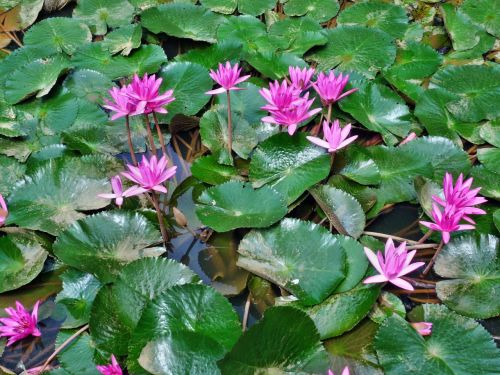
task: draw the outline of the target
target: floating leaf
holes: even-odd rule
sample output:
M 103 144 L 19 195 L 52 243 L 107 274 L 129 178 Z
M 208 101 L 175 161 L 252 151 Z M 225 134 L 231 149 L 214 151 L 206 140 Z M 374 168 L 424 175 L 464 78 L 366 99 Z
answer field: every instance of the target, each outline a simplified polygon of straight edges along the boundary
M 191 172 L 193 176 L 202 181 L 209 184 L 214 185 L 222 184 L 222 183 L 230 181 L 232 179 L 241 179 L 238 173 L 238 170 L 232 166 L 218 164 L 214 156 L 210 155 L 210 156 L 201 157 L 196 159 L 193 163 L 191 167 Z
M 478 165 L 473 167 L 471 171 L 471 175 L 474 179 L 473 186 L 476 187 L 481 187 L 481 195 L 499 200 L 500 200 L 500 188 L 498 183 L 500 176 L 500 174 L 486 168 L 482 165 Z
M 76 97 L 85 99 L 93 103 L 97 103 L 101 101 L 104 94 L 113 87 L 112 81 L 105 75 L 99 72 L 91 70 L 76 70 L 67 76 L 62 85 L 71 92 Z
M 496 122 L 487 122 L 487 123 L 482 126 L 481 125 L 480 133 L 480 137 L 485 141 L 497 147 L 500 147 L 500 123 Z
M 342 190 L 356 198 L 361 205 L 364 211 L 367 212 L 376 203 L 377 197 L 375 190 L 369 187 L 361 185 L 352 181 L 347 179 L 340 175 L 332 175 L 328 181 L 328 185 Z
M 325 373 L 328 363 L 324 349 L 321 344 L 318 333 L 312 321 L 301 311 L 291 307 L 274 307 L 267 310 L 262 320 L 245 332 L 233 348 L 219 364 L 222 375 L 228 374 L 287 373 Z
M 309 55 L 309 59 L 318 63 L 318 69 L 323 70 L 335 68 L 345 72 L 353 70 L 363 75 L 372 80 L 379 70 L 389 67 L 394 62 L 396 54 L 396 49 L 390 35 L 378 29 L 370 29 L 360 26 L 341 26 L 333 29 L 329 29 L 326 33 L 328 40 L 326 46 Z
M 498 2 L 494 0 L 465 0 L 461 8 L 461 10 L 475 22 L 483 27 L 490 33 L 500 38 L 500 18 L 499 20 L 500 8 Z
M 149 303 L 141 317 L 133 336 L 129 348 L 128 365 L 129 371 L 135 374 L 145 374 L 140 366 L 152 373 L 161 374 L 216 373 L 216 361 L 221 359 L 234 345 L 241 334 L 241 329 L 238 317 L 227 299 L 208 286 L 188 284 L 171 288 Z
M 406 314 L 406 310 L 403 302 L 394 294 L 388 292 L 382 291 L 377 303 L 372 310 L 369 316 L 371 320 L 372 320 L 378 324 L 382 324 L 383 321 L 394 314 L 397 314 L 405 319 Z
M 66 371 L 64 374 L 78 375 L 99 375 L 100 373 L 96 368 L 96 364 L 94 361 L 95 348 L 90 336 L 85 332 L 73 340 L 70 345 L 60 351 L 58 358 L 62 368 Z M 72 335 L 76 333 L 76 330 L 61 330 L 57 336 L 55 345 L 60 348 Z
M 321 185 L 310 190 L 310 192 L 318 204 L 325 213 L 331 223 L 339 233 L 357 238 L 361 235 L 365 226 L 365 214 L 360 204 L 355 198 L 341 190 L 332 187 L 327 185 Z
M 278 21 L 272 24 L 269 30 L 269 40 L 278 48 L 283 51 L 294 53 L 300 56 L 302 55 L 314 46 L 323 45 L 327 42 L 327 39 L 320 24 L 311 18 L 306 16 L 307 17 L 295 18 L 291 18 Z
M 320 22 L 324 22 L 334 17 L 338 12 L 340 7 L 337 0 L 290 0 L 285 3 L 284 10 L 285 14 L 289 16 L 302 16 L 306 15 Z
M 191 4 L 172 3 L 162 5 L 145 10 L 141 16 L 141 20 L 144 27 L 154 33 L 164 32 L 168 35 L 180 38 L 185 38 L 212 43 L 216 43 L 216 29 L 223 20 L 222 16 L 216 14 L 205 8 Z
M 379 2 L 368 2 L 364 3 L 357 3 L 341 12 L 337 20 L 338 25 L 345 25 L 350 26 L 355 25 L 359 25 L 382 30 L 395 38 L 401 39 L 404 35 L 408 26 L 408 18 L 405 9 L 397 5 Z
M 162 242 L 158 231 L 153 224 L 140 214 L 124 211 L 109 211 L 90 216 L 78 221 L 71 227 L 60 234 L 54 245 L 54 254 L 66 264 L 85 272 L 95 275 L 100 281 L 108 282 L 114 279 L 122 267 L 132 261 L 143 257 L 159 255 L 166 250 L 162 248 L 147 248 Z
M 75 8 L 73 12 L 73 18 L 81 20 L 89 25 L 94 33 L 98 35 L 105 35 L 108 27 L 112 28 L 128 24 L 133 20 L 134 8 L 127 0 L 80 0 Z
M 500 164 L 500 148 L 482 148 L 477 151 L 477 158 L 485 167 L 493 172 L 497 172 Z
M 295 54 L 291 53 L 278 53 L 267 51 L 264 52 L 252 53 L 246 56 L 245 60 L 257 70 L 265 76 L 271 79 L 279 79 L 288 75 L 289 70 L 289 66 L 297 66 L 303 68 L 307 66 L 305 62 Z
M 498 316 L 500 312 L 500 300 L 491 297 L 500 294 L 500 244 L 498 238 L 491 235 L 466 234 L 453 238 L 438 255 L 434 269 L 439 276 L 453 280 L 439 281 L 436 286 L 437 295 L 449 308 L 463 315 L 478 319 L 483 319 Z
M 129 55 L 132 50 L 133 49 L 137 48 L 141 45 L 142 29 L 140 24 L 133 24 L 129 25 L 123 26 L 107 34 L 103 41 L 103 45 L 113 54 L 119 53 L 119 52 L 123 55 Z
M 379 169 L 375 162 L 367 156 L 362 147 L 352 144 L 351 146 L 343 151 L 343 155 L 345 162 L 345 164 L 338 173 L 362 185 L 374 185 L 380 183 L 381 178 Z
M 291 137 L 286 133 L 276 134 L 260 144 L 253 153 L 250 165 L 249 177 L 254 187 L 269 186 L 281 193 L 286 197 L 288 204 L 294 201 L 309 188 L 328 176 L 330 168 L 330 160 L 329 155 L 306 139 L 306 134 L 300 132 Z
M 220 25 L 217 29 L 217 40 L 221 42 L 227 42 L 240 43 L 244 52 L 252 52 L 263 51 L 272 52 L 273 48 L 268 38 L 265 26 L 260 20 L 254 17 L 246 15 L 236 17 L 236 16 L 229 17 L 222 21 Z
M 269 229 L 253 231 L 246 235 L 240 243 L 238 250 L 240 254 L 237 264 L 241 267 L 273 282 L 293 293 L 305 305 L 313 305 L 321 302 L 341 283 L 345 276 L 345 259 L 344 242 L 330 233 L 324 228 L 312 223 L 288 218 L 281 221 L 280 224 Z
M 238 4 L 238 0 L 201 0 L 200 3 L 205 7 L 215 12 L 226 14 L 233 14 L 236 9 Z
M 454 50 L 459 51 L 469 50 L 478 44 L 480 39 L 479 32 L 481 31 L 480 27 L 471 22 L 470 18 L 464 14 L 451 3 L 441 4 L 441 9 L 443 14 L 446 28 L 452 40 Z
M 186 61 L 195 63 L 203 66 L 208 69 L 216 68 L 218 64 L 227 61 L 237 61 L 241 59 L 242 44 L 238 41 L 224 40 L 206 47 L 192 49 L 181 55 L 176 56 L 176 61 Z
M 14 158 L 4 156 L 0 154 L 0 168 L 2 176 L 0 183 L 0 194 L 7 195 L 11 192 L 16 182 L 20 180 L 24 175 L 26 171 L 26 166 L 20 163 Z
M 259 228 L 271 225 L 281 219 L 287 212 L 286 203 L 282 195 L 268 187 L 264 187 L 255 191 L 249 184 L 234 181 L 206 189 L 198 199 L 197 209 L 196 213 L 201 222 L 219 232 L 225 232 L 237 228 Z
M 387 375 L 398 375 L 407 373 L 430 374 L 442 374 L 445 367 L 448 374 L 463 374 L 474 375 L 495 373 L 500 365 L 500 352 L 485 329 L 473 320 L 456 314 L 441 305 L 423 305 L 423 315 L 419 321 L 425 321 L 433 324 L 431 336 L 423 338 L 413 327 L 397 314 L 393 315 L 385 320 L 381 326 L 375 339 L 375 346 L 379 360 Z M 468 358 L 464 362 L 463 358 Z

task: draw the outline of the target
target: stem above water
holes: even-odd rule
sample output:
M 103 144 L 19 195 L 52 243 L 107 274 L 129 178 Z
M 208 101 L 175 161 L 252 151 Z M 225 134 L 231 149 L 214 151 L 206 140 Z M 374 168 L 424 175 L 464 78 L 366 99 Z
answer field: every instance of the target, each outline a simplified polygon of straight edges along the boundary
M 156 147 L 150 126 L 149 116 L 150 115 L 146 114 L 144 116 L 147 133 L 148 138 L 150 146 L 150 150 L 151 150 L 154 156 L 157 156 L 157 152 Z
M 156 211 L 162 237 L 165 248 L 167 249 L 168 238 L 168 234 L 165 227 L 163 219 L 163 213 L 161 210 L 159 203 L 157 194 L 153 191 L 151 194 L 151 200 L 153 204 Z
M 136 164 L 137 166 L 137 161 L 134 150 L 132 140 L 131 131 L 129 121 L 129 116 L 126 116 L 125 119 L 126 128 L 127 132 L 127 136 L 128 144 L 130 155 L 135 166 Z
M 161 130 L 157 116 L 155 112 L 153 112 L 153 117 L 156 129 L 159 139 L 163 155 L 165 156 L 167 155 L 164 137 L 161 131 Z
M 436 250 L 435 254 L 434 255 L 422 273 L 423 276 L 425 276 L 428 274 L 432 267 L 438 255 L 442 249 L 444 245 L 444 243 L 442 239 L 441 242 Z
M 230 156 L 231 156 L 232 150 L 232 140 L 233 136 L 232 121 L 231 105 L 230 96 L 230 92 L 228 89 L 226 92 L 227 96 L 227 100 L 228 120 L 228 151 Z

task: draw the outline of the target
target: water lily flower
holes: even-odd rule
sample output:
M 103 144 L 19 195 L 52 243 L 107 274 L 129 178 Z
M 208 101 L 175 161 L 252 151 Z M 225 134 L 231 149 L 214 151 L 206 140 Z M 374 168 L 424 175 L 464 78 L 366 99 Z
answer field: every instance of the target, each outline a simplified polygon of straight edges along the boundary
M 111 364 L 106 365 L 102 365 L 96 366 L 97 369 L 101 374 L 106 375 L 123 375 L 123 372 L 114 355 L 111 355 Z
M 146 191 L 154 190 L 163 193 L 167 193 L 166 187 L 162 185 L 165 181 L 169 179 L 175 175 L 177 167 L 175 166 L 167 168 L 168 161 L 164 154 L 159 161 L 154 154 L 149 160 L 143 155 L 142 160 L 137 167 L 129 164 L 127 164 L 128 172 L 121 172 L 122 175 L 133 182 L 136 183 Z
M 411 326 L 415 329 L 416 329 L 419 334 L 423 336 L 426 336 L 431 334 L 432 332 L 432 328 L 433 324 L 429 322 L 418 322 L 416 323 L 411 323 Z
M 138 186 L 133 186 L 128 189 L 123 191 L 122 181 L 119 175 L 118 175 L 111 178 L 111 182 L 113 193 L 98 194 L 98 196 L 102 198 L 111 199 L 115 199 L 115 203 L 119 208 L 123 204 L 124 198 L 139 195 L 147 191 L 147 190 Z
M 173 90 L 168 90 L 162 94 L 158 93 L 162 82 L 162 78 L 156 79 L 156 75 L 148 76 L 146 73 L 141 80 L 136 73 L 127 89 L 126 93 L 133 103 L 135 107 L 134 111 L 131 115 L 149 114 L 153 112 L 165 114 L 169 112 L 163 107 L 175 100 L 173 96 Z
M 18 341 L 30 336 L 41 336 L 41 333 L 37 327 L 39 300 L 35 303 L 31 315 L 20 302 L 16 300 L 16 309 L 9 307 L 5 309 L 5 310 L 9 316 L 8 318 L 0 318 L 0 337 L 8 337 L 7 346 L 9 346 Z
M 334 103 L 358 90 L 354 88 L 343 93 L 342 93 L 349 79 L 349 75 L 343 76 L 341 72 L 337 77 L 332 69 L 327 75 L 322 72 L 320 72 L 317 78 L 316 82 L 312 83 L 313 87 L 319 95 L 324 105 L 329 105 Z
M 432 207 L 432 218 L 434 222 L 420 221 L 420 224 L 432 230 L 442 232 L 442 239 L 445 244 L 449 242 L 451 233 L 460 230 L 468 230 L 475 229 L 475 225 L 463 224 L 459 224 L 464 217 L 464 213 L 462 210 L 450 209 L 445 208 L 442 212 L 437 204 L 433 202 Z
M 0 193 L 0 226 L 2 226 L 4 225 L 8 215 L 8 208 L 6 203 L 2 195 Z
M 311 84 L 311 79 L 315 72 L 315 68 L 306 68 L 300 69 L 300 67 L 295 67 L 289 66 L 289 73 L 291 84 L 293 88 L 301 91 L 306 90 L 311 87 L 312 83 Z
M 486 199 L 477 195 L 481 188 L 470 189 L 473 181 L 472 177 L 464 181 L 464 175 L 460 174 L 454 186 L 453 182 L 453 178 L 451 174 L 447 172 L 443 180 L 443 184 L 444 200 L 435 195 L 431 197 L 435 202 L 445 208 L 445 212 L 450 210 L 455 211 L 460 210 L 464 214 L 462 218 L 470 223 L 475 224 L 475 222 L 467 215 L 474 214 L 486 214 L 485 211 L 474 206 L 487 202 Z
M 376 256 L 373 251 L 366 247 L 364 249 L 366 255 L 371 263 L 379 273 L 379 275 L 369 277 L 364 280 L 363 283 L 378 283 L 389 282 L 403 289 L 410 290 L 414 290 L 411 284 L 403 279 L 401 277 L 421 267 L 426 263 L 422 262 L 417 262 L 410 264 L 417 250 L 415 250 L 408 252 L 406 249 L 406 242 L 401 243 L 399 247 L 395 247 L 392 239 L 388 239 L 385 245 L 385 255 L 378 251 Z
M 114 87 L 108 91 L 112 98 L 112 100 L 104 99 L 105 103 L 103 107 L 116 113 L 112 114 L 111 120 L 115 120 L 121 117 L 129 116 L 135 111 L 136 107 L 128 95 L 128 85 L 120 88 Z
M 207 92 L 205 93 L 210 95 L 214 94 L 218 94 L 233 90 L 244 90 L 235 86 L 245 81 L 251 77 L 250 75 L 246 75 L 241 77 L 240 78 L 242 69 L 240 68 L 238 62 L 232 67 L 228 60 L 225 65 L 219 63 L 217 71 L 210 70 L 210 77 L 220 85 L 221 87 Z
M 346 125 L 343 129 L 340 127 L 338 119 L 334 121 L 331 127 L 326 119 L 323 123 L 323 129 L 324 139 L 319 139 L 321 138 L 311 136 L 307 136 L 307 139 L 311 142 L 319 146 L 327 149 L 331 153 L 335 152 L 353 142 L 359 136 L 353 136 L 348 138 L 351 128 L 351 124 Z
M 411 141 L 417 138 L 417 137 L 416 133 L 412 132 L 406 137 L 406 138 L 401 141 L 399 145 L 403 145 L 410 142 Z
M 341 375 L 350 375 L 350 372 L 347 366 L 343 369 L 343 370 Z M 328 375 L 336 375 L 330 370 L 328 370 Z
M 265 88 L 259 90 L 259 92 L 264 98 L 268 103 L 264 106 L 260 108 L 267 111 L 281 111 L 286 110 L 294 106 L 303 102 L 304 98 L 300 98 L 300 92 L 294 86 L 290 85 L 284 80 L 281 84 L 277 81 L 271 82 L 269 85 L 269 89 Z

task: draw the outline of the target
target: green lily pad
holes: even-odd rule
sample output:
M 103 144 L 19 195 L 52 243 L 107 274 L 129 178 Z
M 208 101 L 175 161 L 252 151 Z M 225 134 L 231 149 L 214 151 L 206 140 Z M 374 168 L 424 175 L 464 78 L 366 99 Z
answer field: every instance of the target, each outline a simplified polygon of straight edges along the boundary
M 0 238 L 0 293 L 16 289 L 31 282 L 41 271 L 48 254 L 42 245 L 37 239 L 36 235 L 31 235 L 11 234 Z
M 497 172 L 500 164 L 500 148 L 482 148 L 477 151 L 477 155 L 478 159 L 485 167 L 493 172 Z
M 373 160 L 368 157 L 361 146 L 352 143 L 348 148 L 343 150 L 342 155 L 345 165 L 344 164 L 338 173 L 345 177 L 349 178 L 351 180 L 363 185 L 372 185 L 379 184 L 381 179 L 380 170 Z
M 0 136 L 11 137 L 27 136 L 27 130 L 23 123 L 26 115 L 18 107 L 10 106 L 5 103 L 0 103 Z
M 329 29 L 326 33 L 328 40 L 326 46 L 309 55 L 308 59 L 318 63 L 318 70 L 325 70 L 335 68 L 343 72 L 355 71 L 372 80 L 379 70 L 387 68 L 394 62 L 396 54 L 396 49 L 391 36 L 381 30 L 375 29 L 371 29 L 361 26 L 340 26 L 334 29 Z
M 265 313 L 264 318 L 242 335 L 230 353 L 218 364 L 223 375 L 235 373 L 249 375 L 253 374 L 290 373 L 301 374 L 306 373 L 325 373 L 328 366 L 327 357 L 314 324 L 304 313 L 297 309 L 290 307 L 285 306 L 269 308 Z
M 266 31 L 265 24 L 256 18 L 248 15 L 237 16 L 233 16 L 225 18 L 217 29 L 217 40 L 220 42 L 227 42 L 240 43 L 244 52 L 253 52 L 264 51 L 271 52 L 273 48 Z
M 99 213 L 78 221 L 71 227 L 60 234 L 54 245 L 54 254 L 66 264 L 85 272 L 95 275 L 100 281 L 107 282 L 112 281 L 123 267 L 130 262 L 143 257 L 160 255 L 165 249 L 151 246 L 161 243 L 159 232 L 152 223 L 143 216 L 137 213 L 117 210 Z
M 290 0 L 285 3 L 284 10 L 285 14 L 289 16 L 302 16 L 306 15 L 320 22 L 324 22 L 334 17 L 338 12 L 340 7 L 337 0 Z
M 328 181 L 328 185 L 340 189 L 353 196 L 360 203 L 362 207 L 365 212 L 369 211 L 372 206 L 376 203 L 377 197 L 375 190 L 373 188 L 361 185 L 344 177 L 340 175 L 332 175 Z
M 123 55 L 129 55 L 132 50 L 133 49 L 137 48 L 141 45 L 142 29 L 140 24 L 133 24 L 129 25 L 123 26 L 111 32 L 106 35 L 103 41 L 103 45 L 113 54 L 120 53 Z
M 241 329 L 238 317 L 227 299 L 208 286 L 188 284 L 172 287 L 148 304 L 141 317 L 130 343 L 128 361 L 128 370 L 137 375 L 149 373 L 139 367 L 158 374 L 180 374 L 197 373 L 216 373 L 216 361 L 221 359 L 234 345 L 241 334 Z M 185 355 L 177 355 L 184 350 L 189 350 Z M 179 352 L 175 349 L 184 349 Z
M 394 38 L 401 39 L 405 34 L 408 24 L 408 18 L 405 9 L 397 5 L 379 2 L 368 2 L 364 3 L 357 3 L 341 12 L 337 20 L 338 25 L 347 25 L 345 26 L 359 25 L 382 30 L 390 35 Z
M 403 302 L 394 294 L 388 292 L 382 291 L 382 292 L 378 299 L 377 303 L 374 307 L 370 313 L 369 318 L 378 324 L 382 324 L 383 321 L 394 314 L 397 314 L 405 319 L 406 313 L 406 309 Z
M 434 268 L 435 272 L 441 276 L 452 280 L 439 281 L 436 286 L 437 295 L 449 308 L 463 315 L 478 319 L 494 317 L 500 314 L 500 300 L 491 297 L 500 294 L 500 243 L 497 237 L 490 235 L 467 234 L 455 237 L 445 246 L 438 256 Z
M 481 195 L 499 200 L 500 200 L 500 190 L 498 182 L 500 177 L 500 173 L 497 173 L 491 170 L 486 168 L 482 165 L 475 165 L 471 171 L 471 175 L 474 179 L 473 186 L 476 187 L 481 187 Z
M 236 9 L 238 4 L 238 0 L 201 0 L 200 3 L 205 7 L 215 12 L 220 13 L 231 15 Z
M 9 194 L 13 188 L 16 182 L 20 180 L 24 175 L 26 171 L 26 165 L 18 162 L 15 158 L 0 155 L 0 166 L 2 173 L 2 178 L 0 181 L 0 194 L 3 194 L 5 196 Z
M 269 51 L 262 51 L 264 52 L 251 53 L 245 56 L 245 60 L 257 70 L 265 76 L 271 79 L 279 79 L 288 75 L 289 70 L 289 66 L 297 66 L 303 68 L 308 65 L 299 57 L 293 53 L 277 53 Z
M 168 35 L 180 38 L 185 38 L 212 43 L 216 43 L 216 29 L 223 20 L 222 16 L 216 14 L 205 8 L 191 4 L 172 3 L 162 5 L 145 10 L 141 16 L 142 26 L 154 33 L 164 32 Z
M 119 355 L 127 354 L 129 341 L 145 307 L 149 302 L 175 285 L 180 285 L 193 282 L 198 282 L 199 278 L 187 267 L 175 261 L 161 258 L 143 258 L 127 264 L 120 272 L 115 282 L 102 288 L 97 295 L 93 304 L 90 319 L 90 328 L 93 340 L 99 349 Z
M 242 45 L 239 41 L 229 40 L 224 40 L 206 47 L 192 49 L 181 55 L 176 56 L 176 61 L 186 61 L 195 63 L 203 66 L 208 69 L 215 69 L 218 65 L 220 63 L 227 61 L 238 61 L 241 59 Z
M 482 126 L 481 125 L 480 133 L 480 137 L 485 141 L 497 147 L 500 147 L 500 123 L 496 122 L 487 122 L 487 123 Z
M 237 265 L 251 272 L 269 280 L 290 291 L 305 305 L 313 305 L 321 302 L 334 290 L 338 287 L 345 277 L 345 257 L 344 242 L 330 233 L 324 228 L 315 224 L 288 218 L 281 221 L 280 224 L 269 229 L 252 231 L 244 237 L 240 243 L 238 250 L 240 254 Z
M 64 52 L 70 55 L 74 52 L 79 45 L 90 42 L 92 38 L 92 36 L 88 26 L 75 19 L 63 17 L 57 17 L 53 18 L 48 18 L 37 23 L 28 30 L 24 36 L 23 41 L 26 47 L 31 45 L 51 49 L 58 52 Z
M 444 199 L 443 193 L 443 189 L 441 185 L 424 177 L 419 176 L 414 179 L 414 184 L 417 195 L 418 202 L 425 213 L 430 217 L 432 217 L 432 208 L 433 202 L 432 196 L 438 196 Z
M 103 94 L 110 90 L 113 86 L 113 81 L 105 75 L 97 71 L 82 69 L 84 70 L 76 70 L 66 77 L 62 85 L 71 92 L 76 97 L 85 99 L 90 102 L 95 103 L 103 102 L 102 101 Z
M 353 117 L 367 128 L 381 134 L 387 144 L 393 145 L 398 142 L 398 138 L 394 136 L 404 137 L 408 134 L 412 127 L 412 116 L 407 106 L 401 98 L 393 91 L 386 86 L 376 83 L 364 83 L 358 87 L 357 91 L 339 102 L 341 109 L 351 114 Z
M 269 186 L 281 193 L 286 197 L 288 204 L 292 203 L 309 188 L 328 176 L 330 169 L 330 156 L 306 139 L 306 134 L 300 132 L 291 137 L 286 133 L 276 134 L 260 144 L 253 153 L 250 165 L 249 177 L 254 187 Z
M 69 374 L 72 375 L 97 375 L 101 374 L 96 368 L 96 364 L 94 359 L 95 351 L 94 344 L 88 333 L 84 332 L 84 333 L 75 338 L 66 348 L 62 349 L 57 357 L 61 365 L 61 367 L 66 372 L 61 375 Z M 57 336 L 56 341 L 56 348 L 59 347 L 74 334 L 76 333 L 76 330 L 61 330 Z
M 66 314 L 66 318 L 62 324 L 62 328 L 76 328 L 88 323 L 90 315 L 91 308 L 97 293 L 102 285 L 93 275 L 73 269 L 69 269 L 63 273 L 60 277 L 63 283 L 63 290 L 56 296 L 56 301 L 64 310 Z
M 193 176 L 200 180 L 204 182 L 212 185 L 216 185 L 224 183 L 229 181 L 233 179 L 241 179 L 236 168 L 232 166 L 218 164 L 214 156 L 210 155 L 205 157 L 197 158 L 193 163 L 191 167 L 191 172 Z
M 287 212 L 286 202 L 282 195 L 269 187 L 264 187 L 255 191 L 250 185 L 240 182 L 232 181 L 205 190 L 198 199 L 198 201 L 196 213 L 201 222 L 219 232 L 224 232 L 238 228 L 260 228 L 270 226 L 282 218 Z
M 360 204 L 354 197 L 343 191 L 327 185 L 322 185 L 310 189 L 310 193 L 314 198 L 319 206 L 324 212 L 333 226 L 340 234 L 349 235 L 357 239 L 362 233 L 366 223 L 364 212 Z
M 494 211 L 493 218 L 494 223 L 498 231 L 499 230 L 500 232 L 500 209 L 498 209 Z
M 88 165 L 84 159 L 77 159 L 66 158 L 51 160 L 36 170 L 30 175 L 25 177 L 23 181 L 17 184 L 9 199 L 10 212 L 7 223 L 14 223 L 25 228 L 39 230 L 56 235 L 77 220 L 85 216 L 82 211 L 96 210 L 108 205 L 109 201 L 97 198 L 97 194 L 109 191 L 109 182 L 102 170 L 98 176 L 91 171 L 86 169 Z
M 81 0 L 78 3 L 73 12 L 73 18 L 80 20 L 88 24 L 91 28 L 94 34 L 99 35 L 104 35 L 107 31 L 107 27 L 113 28 L 131 23 L 134 13 L 134 7 L 126 0 Z
M 476 122 L 485 119 L 492 119 L 500 117 L 500 109 L 497 104 L 500 100 L 500 88 L 496 83 L 500 78 L 500 68 L 495 66 L 477 65 L 465 65 L 463 66 L 448 66 L 438 71 L 432 78 L 431 83 L 458 95 L 459 98 L 447 104 L 447 109 L 457 118 L 462 121 L 471 122 Z
M 479 26 L 471 22 L 470 18 L 450 3 L 440 5 L 443 15 L 446 28 L 452 40 L 454 50 L 459 51 L 469 50 L 477 45 L 480 40 L 479 34 L 481 30 Z
M 345 251 L 346 257 L 346 277 L 339 286 L 335 289 L 335 293 L 339 293 L 348 291 L 354 288 L 363 278 L 368 268 L 368 260 L 364 253 L 363 246 L 355 240 L 346 236 L 339 235 L 335 236 L 340 240 Z
M 240 13 L 256 16 L 260 15 L 266 11 L 274 8 L 276 4 L 275 0 L 238 0 L 238 9 Z
M 494 374 L 500 366 L 500 352 L 485 329 L 473 320 L 459 315 L 452 312 L 442 305 L 422 305 L 423 311 L 423 316 L 420 321 L 432 322 L 432 335 L 424 338 L 407 322 L 396 313 L 383 322 L 375 338 L 375 346 L 380 363 L 387 375 L 397 375 L 409 373 L 428 374 L 464 374 L 471 375 Z M 466 362 L 462 358 L 467 358 Z
M 500 12 L 500 7 L 497 1 L 493 0 L 465 0 L 461 8 L 462 12 L 469 16 L 473 21 L 487 30 L 491 34 L 495 35 L 496 37 L 500 37 L 500 20 L 499 16 Z

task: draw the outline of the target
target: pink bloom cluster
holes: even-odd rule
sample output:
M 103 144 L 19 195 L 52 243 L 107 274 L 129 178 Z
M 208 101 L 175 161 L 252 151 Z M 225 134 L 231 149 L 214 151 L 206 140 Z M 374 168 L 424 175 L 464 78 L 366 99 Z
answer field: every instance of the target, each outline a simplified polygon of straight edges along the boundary
M 114 355 L 111 355 L 111 364 L 106 365 L 102 365 L 96 366 L 97 369 L 101 374 L 106 375 L 123 375 L 123 372 Z
M 0 226 L 2 226 L 4 225 L 8 215 L 8 208 L 6 203 L 2 195 L 0 193 Z
M 111 118 L 113 120 L 122 117 L 153 113 L 168 113 L 164 107 L 176 99 L 173 96 L 173 90 L 168 90 L 160 95 L 159 90 L 162 83 L 162 78 L 157 79 L 155 75 L 149 76 L 145 73 L 142 79 L 135 74 L 130 84 L 119 88 L 113 87 L 109 92 L 113 100 L 105 99 L 105 103 L 104 108 L 108 109 L 114 112 Z
M 476 215 L 485 214 L 485 211 L 474 206 L 485 203 L 486 199 L 477 195 L 481 188 L 470 189 L 474 178 L 470 178 L 464 181 L 464 177 L 461 173 L 454 186 L 453 182 L 453 178 L 450 173 L 446 173 L 443 182 L 443 186 L 444 200 L 437 195 L 432 196 L 433 201 L 432 208 L 432 218 L 434 222 L 421 221 L 420 223 L 432 230 L 439 231 L 442 233 L 442 237 L 444 244 L 449 242 L 451 233 L 460 230 L 464 230 L 475 229 L 474 222 L 469 215 Z M 459 224 L 463 220 L 471 224 Z
M 320 97 L 323 104 L 325 105 L 329 105 L 334 103 L 349 95 L 358 90 L 355 88 L 342 93 L 349 79 L 349 75 L 342 75 L 342 73 L 335 77 L 334 71 L 330 70 L 327 74 L 320 72 L 315 83 L 313 83 L 313 87 L 316 91 Z
M 210 70 L 210 77 L 222 87 L 206 92 L 206 94 L 210 95 L 223 93 L 228 91 L 239 90 L 243 89 L 236 87 L 236 85 L 245 81 L 250 78 L 250 75 L 246 75 L 241 78 L 241 72 L 242 70 L 237 63 L 232 67 L 228 60 L 225 65 L 219 64 L 217 71 Z
M 426 263 L 422 262 L 418 262 L 411 264 L 411 262 L 417 250 L 415 250 L 408 252 L 406 249 L 406 242 L 401 243 L 399 247 L 395 247 L 392 239 L 388 239 L 385 245 L 385 255 L 378 251 L 376 256 L 373 251 L 366 247 L 364 249 L 366 255 L 371 263 L 379 273 L 379 275 L 368 277 L 363 281 L 365 284 L 370 283 L 380 283 L 389 282 L 403 289 L 410 290 L 414 290 L 412 285 L 401 277 L 421 267 Z
M 335 152 L 340 149 L 348 145 L 358 138 L 358 136 L 353 136 L 349 137 L 350 132 L 351 128 L 351 124 L 346 125 L 344 128 L 341 128 L 338 120 L 335 120 L 330 128 L 328 121 L 325 120 L 323 123 L 323 129 L 324 139 L 319 139 L 321 138 L 311 136 L 307 136 L 307 139 L 311 142 L 319 146 L 327 149 L 331 153 Z
M 37 327 L 39 300 L 35 303 L 31 315 L 20 302 L 16 301 L 16 307 L 15 309 L 11 307 L 5 309 L 9 317 L 0 319 L 0 337 L 8 337 L 7 346 L 9 346 L 18 341 L 30 336 L 41 336 L 41 333 Z
M 432 332 L 432 328 L 433 324 L 429 322 L 418 322 L 416 323 L 411 323 L 411 325 L 419 334 L 423 336 L 427 336 L 431 334 Z

